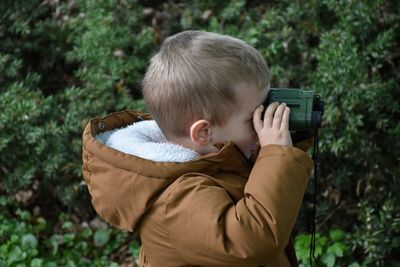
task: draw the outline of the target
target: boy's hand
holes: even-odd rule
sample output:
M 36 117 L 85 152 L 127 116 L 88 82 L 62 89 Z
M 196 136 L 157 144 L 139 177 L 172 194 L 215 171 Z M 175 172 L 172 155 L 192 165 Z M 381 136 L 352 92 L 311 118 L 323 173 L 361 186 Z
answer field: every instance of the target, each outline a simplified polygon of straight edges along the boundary
M 262 121 L 261 115 L 264 108 L 263 105 L 259 106 L 255 111 L 253 115 L 253 123 L 254 127 L 259 139 L 260 145 L 262 147 L 270 144 L 274 144 L 288 146 L 292 146 L 292 141 L 289 129 L 289 118 L 290 110 L 285 103 L 280 104 L 275 102 L 269 105 L 265 112 L 263 120 Z

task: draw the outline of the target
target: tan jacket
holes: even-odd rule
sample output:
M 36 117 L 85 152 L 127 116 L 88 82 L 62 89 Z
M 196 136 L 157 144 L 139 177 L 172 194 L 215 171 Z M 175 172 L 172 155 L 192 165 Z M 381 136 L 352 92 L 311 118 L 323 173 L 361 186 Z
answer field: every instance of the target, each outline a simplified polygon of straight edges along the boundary
M 97 141 L 94 137 L 101 132 L 123 127 L 139 120 L 150 119 L 150 115 L 129 111 L 124 111 L 111 114 L 104 118 L 94 118 L 87 125 L 83 134 L 83 174 L 92 198 L 93 205 L 99 215 L 107 222 L 121 229 L 140 232 L 142 243 L 140 266 L 152 267 L 195 266 L 289 266 L 296 266 L 293 244 L 289 244 L 291 232 L 297 217 L 313 164 L 309 156 L 299 148 L 269 145 L 261 149 L 252 167 L 232 143 L 225 144 L 218 153 L 208 154 L 187 163 L 155 162 L 120 152 Z

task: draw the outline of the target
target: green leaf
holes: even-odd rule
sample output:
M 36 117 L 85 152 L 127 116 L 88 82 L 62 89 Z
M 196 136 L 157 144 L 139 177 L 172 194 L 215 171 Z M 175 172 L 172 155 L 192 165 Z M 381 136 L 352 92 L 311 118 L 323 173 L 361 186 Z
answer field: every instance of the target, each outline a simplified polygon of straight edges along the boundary
M 76 263 L 75 265 L 74 261 L 70 260 L 69 259 L 65 266 L 66 267 L 76 267 Z
M 36 220 L 36 224 L 35 227 L 38 232 L 39 230 L 39 232 L 44 230 L 45 229 L 46 229 L 47 224 L 46 220 L 42 217 L 38 217 Z
M 89 228 L 86 228 L 81 234 L 82 238 L 88 239 L 89 238 L 93 235 L 93 231 Z
M 64 234 L 63 236 L 64 242 L 68 244 L 72 244 L 75 239 L 76 235 L 72 233 L 68 233 L 70 234 Z
M 344 239 L 345 235 L 345 234 L 342 230 L 338 229 L 333 229 L 335 230 L 331 230 L 329 233 L 331 239 L 336 242 Z
M 22 251 L 20 247 L 15 245 L 8 255 L 8 263 L 10 264 L 12 263 L 21 261 L 25 259 L 26 257 L 26 253 Z
M 64 222 L 62 226 L 63 229 L 70 229 L 73 225 L 73 223 L 69 221 L 65 222 Z
M 50 244 L 50 245 L 52 249 L 52 255 L 55 256 L 57 254 L 58 250 L 59 240 L 61 238 L 57 235 L 53 235 L 52 237 L 51 235 L 50 242 L 49 240 Z
M 140 250 L 141 247 L 140 246 L 136 241 L 132 241 L 129 247 L 129 249 L 130 251 L 135 258 L 139 258 Z
M 335 264 L 336 259 L 334 255 L 333 254 L 329 254 L 324 258 L 323 262 L 328 266 L 326 267 L 333 267 Z
M 30 258 L 33 257 L 37 256 L 39 253 L 39 252 L 36 248 L 32 248 L 28 250 L 27 251 L 28 255 Z
M 36 248 L 38 246 L 38 242 L 36 238 L 33 234 L 27 234 L 23 236 L 21 240 L 21 245 L 24 250 L 31 248 Z
M 26 211 L 18 210 L 17 209 L 16 214 L 19 215 L 22 220 L 25 221 L 29 220 L 31 217 L 31 216 L 30 212 Z
M 343 257 L 343 252 L 345 251 L 346 247 L 344 244 L 338 243 L 334 243 L 333 245 L 329 247 L 327 251 L 328 253 L 336 255 L 338 257 Z
M 30 266 L 33 267 L 42 267 L 43 265 L 43 259 L 37 258 L 33 258 L 35 259 L 32 259 Z
M 44 266 L 45 267 L 58 267 L 56 263 L 54 262 L 46 262 Z
M 97 230 L 94 235 L 94 240 L 95 246 L 104 246 L 109 240 L 110 236 L 110 232 L 109 230 L 105 230 L 99 229 L 101 230 Z

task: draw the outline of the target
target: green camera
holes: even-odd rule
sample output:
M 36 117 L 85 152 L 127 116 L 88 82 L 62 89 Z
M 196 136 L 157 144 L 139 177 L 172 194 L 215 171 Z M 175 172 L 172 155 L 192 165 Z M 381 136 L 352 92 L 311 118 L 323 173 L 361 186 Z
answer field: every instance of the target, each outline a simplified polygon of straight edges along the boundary
M 269 104 L 275 102 L 286 103 L 290 110 L 289 125 L 289 129 L 293 131 L 301 131 L 314 129 L 321 128 L 323 112 L 324 112 L 324 102 L 320 98 L 320 96 L 315 94 L 315 91 L 311 90 L 307 90 L 290 88 L 271 88 L 268 96 L 264 104 L 265 109 Z

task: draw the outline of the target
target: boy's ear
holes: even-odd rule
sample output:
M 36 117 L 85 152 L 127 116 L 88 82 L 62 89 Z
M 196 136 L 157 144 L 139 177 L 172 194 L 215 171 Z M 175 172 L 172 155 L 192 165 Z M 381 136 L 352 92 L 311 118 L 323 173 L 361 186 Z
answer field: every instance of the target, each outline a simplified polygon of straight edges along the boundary
M 210 144 L 212 139 L 212 133 L 211 128 L 212 124 L 207 120 L 202 119 L 197 121 L 196 121 L 191 125 L 190 130 L 190 136 L 192 141 L 198 146 L 206 146 Z

